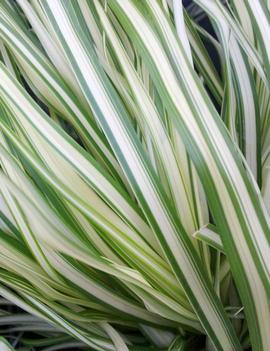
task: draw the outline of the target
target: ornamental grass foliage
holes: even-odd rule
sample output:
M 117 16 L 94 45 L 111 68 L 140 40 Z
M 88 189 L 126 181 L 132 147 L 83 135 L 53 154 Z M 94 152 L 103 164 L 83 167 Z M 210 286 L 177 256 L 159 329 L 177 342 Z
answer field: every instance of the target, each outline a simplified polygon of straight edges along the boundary
M 43 351 L 63 350 L 132 351 L 212 351 L 270 351 L 270 167 L 270 2 L 266 0 L 195 0 L 185 8 L 181 0 L 0 0 L 0 224 L 0 350 Z

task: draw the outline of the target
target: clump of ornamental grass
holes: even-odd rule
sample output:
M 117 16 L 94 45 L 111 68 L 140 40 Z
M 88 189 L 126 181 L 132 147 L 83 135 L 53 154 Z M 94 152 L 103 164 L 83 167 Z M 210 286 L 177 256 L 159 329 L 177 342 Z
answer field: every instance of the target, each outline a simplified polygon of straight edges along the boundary
M 268 212 L 270 208 L 270 21 L 269 2 L 262 0 L 195 0 L 186 10 L 180 0 L 0 0 L 0 7 L 0 193 L 1 197 L 0 264 L 0 324 L 4 326 L 0 347 L 5 350 L 52 350 L 76 348 L 102 351 L 191 350 L 238 351 L 242 350 L 267 351 L 270 346 L 270 224 Z

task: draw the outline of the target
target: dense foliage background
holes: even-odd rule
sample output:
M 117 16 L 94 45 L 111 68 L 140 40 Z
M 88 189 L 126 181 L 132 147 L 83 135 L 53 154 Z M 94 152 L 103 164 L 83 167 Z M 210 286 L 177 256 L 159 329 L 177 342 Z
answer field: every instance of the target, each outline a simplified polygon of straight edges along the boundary
M 237 350 L 268 351 L 270 343 L 270 218 L 269 166 L 270 158 L 270 2 L 265 0 L 197 0 L 191 1 L 165 0 L 0 0 L 0 346 L 0 350 L 39 351 L 70 350 L 129 351 L 193 351 L 228 351 Z

